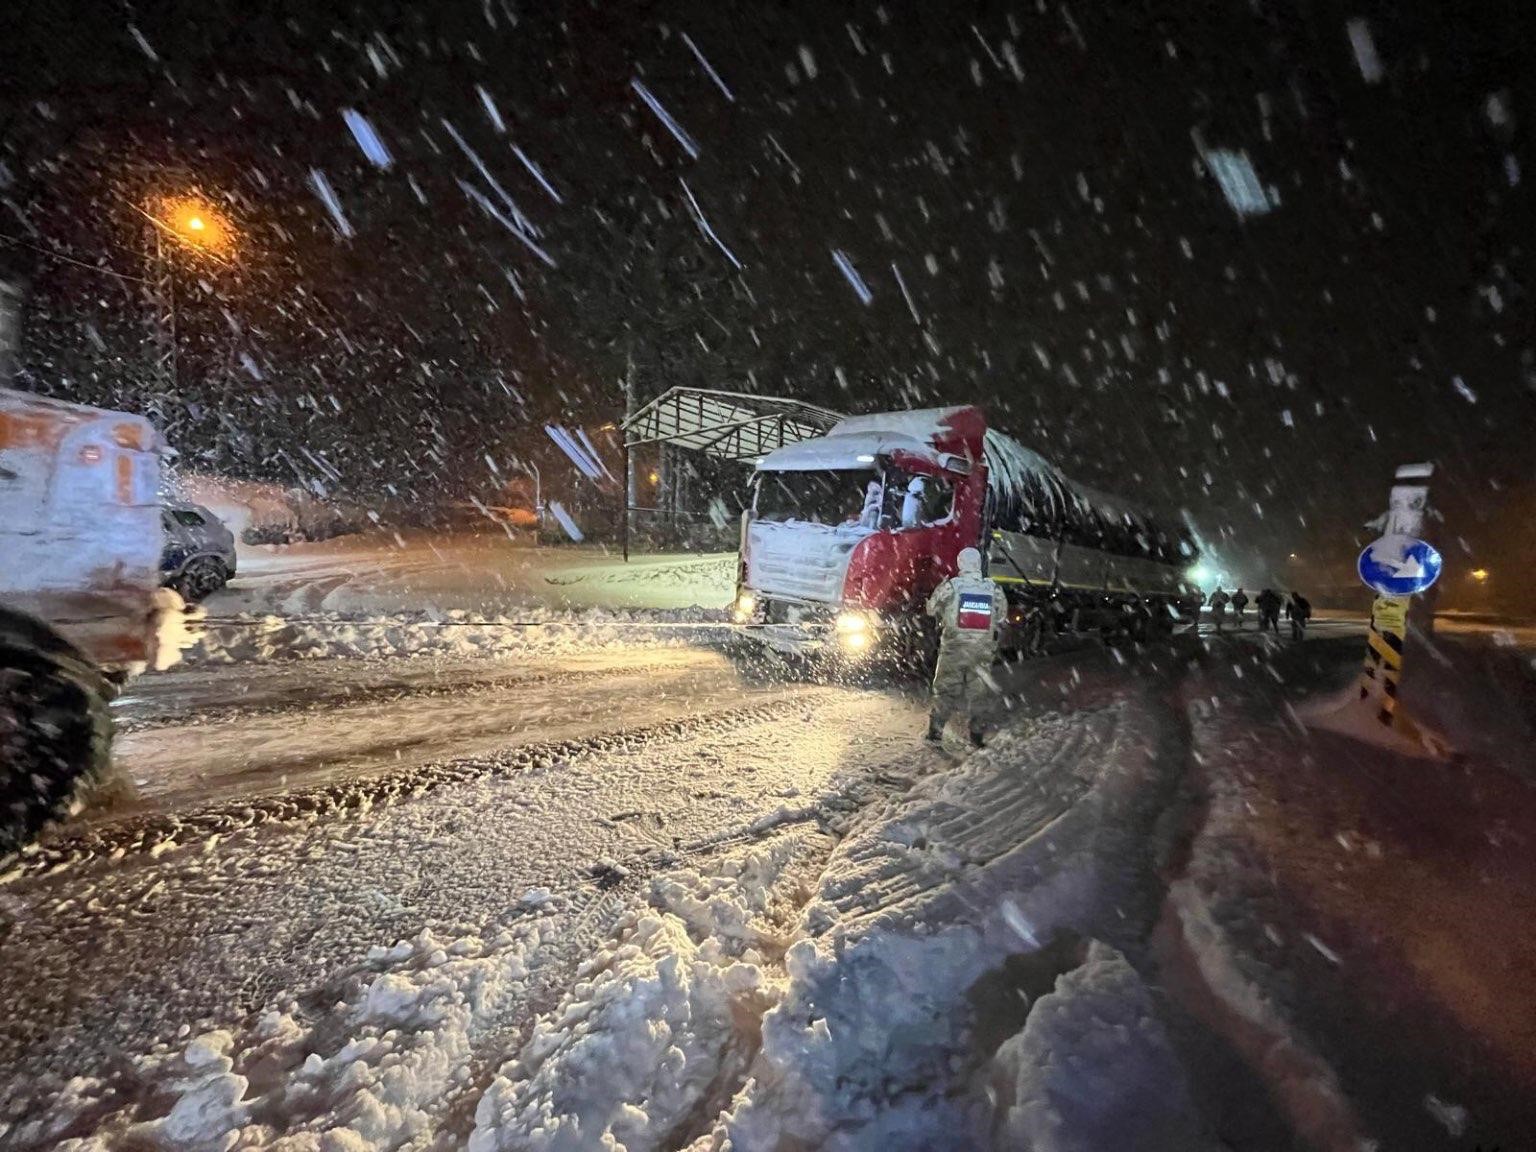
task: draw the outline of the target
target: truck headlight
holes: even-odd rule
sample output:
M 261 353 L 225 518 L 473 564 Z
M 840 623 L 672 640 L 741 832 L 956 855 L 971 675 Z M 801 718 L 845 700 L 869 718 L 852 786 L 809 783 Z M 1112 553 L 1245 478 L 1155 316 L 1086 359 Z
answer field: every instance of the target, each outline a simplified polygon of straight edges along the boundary
M 739 593 L 733 606 L 733 614 L 737 622 L 745 622 L 752 617 L 756 609 L 757 604 L 755 596 L 752 592 L 744 590 Z
M 861 653 L 870 648 L 873 638 L 871 632 L 865 630 L 861 631 L 847 632 L 840 633 L 839 638 L 841 646 L 847 653 Z
M 861 611 L 840 611 L 837 615 L 836 625 L 839 636 L 865 636 L 869 630 L 869 617 Z
M 846 640 L 851 637 L 858 636 L 864 637 L 867 643 L 868 635 L 872 630 L 872 622 L 868 614 L 858 611 L 846 610 L 839 613 L 835 619 L 835 628 L 839 635 Z

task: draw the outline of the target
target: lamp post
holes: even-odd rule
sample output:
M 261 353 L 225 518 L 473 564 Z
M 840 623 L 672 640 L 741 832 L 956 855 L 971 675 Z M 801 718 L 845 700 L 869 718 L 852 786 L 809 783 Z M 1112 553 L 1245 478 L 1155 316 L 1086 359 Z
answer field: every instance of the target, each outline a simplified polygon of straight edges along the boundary
M 150 202 L 148 208 L 135 208 L 151 225 L 152 241 L 148 281 L 153 317 L 153 340 L 156 347 L 154 360 L 155 374 L 163 394 L 175 396 L 179 391 L 176 291 L 172 251 L 185 250 L 228 267 L 235 248 L 235 234 L 231 223 L 210 203 L 196 195 L 163 196 Z M 156 402 L 145 404 L 146 415 L 159 406 Z M 158 423 L 164 424 L 164 413 L 157 413 L 161 418 Z

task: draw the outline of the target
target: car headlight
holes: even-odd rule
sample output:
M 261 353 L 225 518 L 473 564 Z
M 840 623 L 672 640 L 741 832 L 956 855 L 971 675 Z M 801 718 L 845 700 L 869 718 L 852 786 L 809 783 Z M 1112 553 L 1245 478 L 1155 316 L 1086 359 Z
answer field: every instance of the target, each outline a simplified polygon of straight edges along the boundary
M 867 634 L 870 629 L 870 621 L 865 613 L 854 611 L 842 611 L 835 617 L 835 627 L 838 633 L 845 636 Z
M 744 621 L 751 618 L 755 611 L 757 604 L 755 595 L 749 591 L 740 592 L 733 606 L 733 613 L 738 621 Z

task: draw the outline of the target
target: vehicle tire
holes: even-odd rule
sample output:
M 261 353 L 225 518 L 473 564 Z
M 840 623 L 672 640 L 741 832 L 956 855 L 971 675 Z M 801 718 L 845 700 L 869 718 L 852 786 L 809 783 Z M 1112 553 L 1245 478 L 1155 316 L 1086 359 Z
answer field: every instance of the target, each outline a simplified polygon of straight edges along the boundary
M 171 582 L 170 586 L 189 604 L 198 603 L 224 586 L 229 577 L 224 563 L 215 557 L 205 556 L 191 560 Z
M 105 778 L 110 764 L 112 721 L 106 704 L 111 690 L 98 671 L 77 654 L 18 646 L 0 647 L 0 858 L 29 844 L 48 822 L 66 814 L 82 790 Z

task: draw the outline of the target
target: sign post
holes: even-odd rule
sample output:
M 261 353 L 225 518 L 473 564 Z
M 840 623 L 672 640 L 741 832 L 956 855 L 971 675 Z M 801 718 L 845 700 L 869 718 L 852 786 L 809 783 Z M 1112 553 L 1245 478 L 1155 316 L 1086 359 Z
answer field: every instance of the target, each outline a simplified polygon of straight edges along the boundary
M 1431 463 L 1403 465 L 1397 469 L 1386 515 L 1380 521 L 1385 534 L 1362 552 L 1357 565 L 1361 580 L 1378 594 L 1372 609 L 1358 698 L 1361 704 L 1373 708 L 1378 723 L 1424 741 L 1428 739 L 1398 707 L 1410 610 L 1415 595 L 1427 591 L 1438 579 L 1443 563 L 1439 553 L 1423 539 Z

